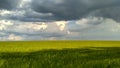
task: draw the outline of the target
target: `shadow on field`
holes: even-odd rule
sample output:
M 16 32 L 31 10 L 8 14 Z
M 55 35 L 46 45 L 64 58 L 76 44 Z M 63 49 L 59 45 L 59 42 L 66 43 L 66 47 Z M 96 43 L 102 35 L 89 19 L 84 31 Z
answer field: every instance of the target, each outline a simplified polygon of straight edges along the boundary
M 0 68 L 120 68 L 120 48 L 116 47 L 108 48 L 97 48 L 91 47 L 93 48 L 77 49 L 71 49 L 55 50 L 47 50 L 34 52 L 28 53 L 30 52 L 22 53 L 17 52 L 13 53 L 0 53 Z

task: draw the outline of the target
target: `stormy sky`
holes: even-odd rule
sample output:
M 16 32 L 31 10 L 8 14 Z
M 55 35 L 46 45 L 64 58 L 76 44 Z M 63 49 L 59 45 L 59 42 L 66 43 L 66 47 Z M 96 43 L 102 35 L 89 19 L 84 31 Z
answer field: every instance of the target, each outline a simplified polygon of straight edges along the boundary
M 120 0 L 0 0 L 0 39 L 1 41 L 18 40 L 120 40 L 120 12 Z

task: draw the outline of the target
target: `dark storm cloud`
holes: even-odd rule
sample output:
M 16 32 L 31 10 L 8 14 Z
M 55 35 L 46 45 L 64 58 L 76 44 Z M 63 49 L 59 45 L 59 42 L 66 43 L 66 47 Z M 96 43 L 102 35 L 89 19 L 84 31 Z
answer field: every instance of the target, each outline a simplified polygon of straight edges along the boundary
M 52 13 L 56 19 L 57 20 L 72 20 L 81 18 L 85 16 L 91 12 L 98 9 L 109 7 L 115 6 L 119 6 L 120 0 L 32 0 L 32 9 L 38 12 L 43 13 Z
M 47 13 L 39 13 L 32 10 L 28 11 L 30 10 L 24 10 L 20 11 L 22 10 L 18 11 L 17 9 L 17 12 L 11 11 L 15 13 L 7 14 L 5 15 L 0 17 L 1 18 L 5 19 L 3 18 L 10 20 L 17 20 L 23 22 L 39 22 L 43 21 L 46 22 L 47 20 L 47 22 L 52 20 L 56 18 L 53 16 L 51 15 L 53 14 Z
M 5 9 L 9 10 L 13 9 L 17 10 L 17 12 L 15 11 L 15 13 L 11 14 L 7 14 L 3 16 L 0 15 L 0 18 L 13 20 L 17 20 L 25 22 L 35 22 L 46 21 L 44 22 L 59 20 L 74 20 L 88 17 L 89 15 L 96 16 L 100 17 L 111 18 L 115 20 L 119 20 L 120 19 L 119 16 L 120 18 L 119 12 L 120 10 L 117 9 L 120 9 L 119 6 L 120 0 L 32 0 L 32 2 L 28 0 L 28 1 L 26 0 L 26 1 L 22 7 L 15 8 L 18 6 L 23 2 L 24 1 L 22 0 L 0 0 L 0 9 Z M 13 13 L 14 11 L 14 10 L 12 11 Z M 114 8 L 117 7 L 119 8 Z M 20 1 L 21 1 L 22 1 L 21 3 Z
M 0 0 L 0 9 L 5 9 L 10 10 L 16 8 L 20 2 L 20 0 Z
M 118 22 L 120 22 L 120 7 L 108 7 L 110 8 L 105 8 L 97 10 L 91 13 L 92 16 L 100 17 L 109 18 L 114 20 Z

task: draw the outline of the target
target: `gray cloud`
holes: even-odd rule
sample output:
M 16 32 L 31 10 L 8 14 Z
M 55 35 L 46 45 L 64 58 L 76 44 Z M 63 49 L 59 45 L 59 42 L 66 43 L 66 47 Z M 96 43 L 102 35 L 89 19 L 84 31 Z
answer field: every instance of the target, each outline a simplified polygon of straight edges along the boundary
M 32 0 L 32 2 L 29 0 L 0 0 L 0 38 L 4 40 L 9 39 L 13 39 L 14 36 L 18 41 L 18 39 L 27 40 L 40 40 L 47 39 L 45 40 L 52 39 L 120 39 L 119 37 L 120 29 L 120 6 L 119 7 L 120 0 Z M 47 25 L 47 27 L 44 26 Z M 18 2 L 21 1 L 23 2 Z
M 84 40 L 82 39 L 87 40 L 116 40 L 120 39 L 119 36 L 120 36 L 119 32 L 120 34 L 120 23 L 117 22 L 111 19 L 95 18 L 85 18 L 75 21 L 66 21 L 66 24 L 64 30 L 61 31 L 60 29 L 61 25 L 65 22 L 61 22 L 61 24 L 59 27 L 55 22 L 53 23 L 54 22 L 49 23 L 43 22 L 37 22 L 39 23 L 35 22 L 31 23 L 30 22 L 18 23 L 18 20 L 17 22 L 13 21 L 3 21 L 1 26 L 4 26 L 3 29 L 0 30 L 0 38 L 1 38 L 0 40 L 60 40 L 65 39 L 63 40 L 67 39 L 76 40 L 81 40 L 79 39 Z M 41 28 L 39 29 L 40 26 L 42 26 L 41 23 L 45 23 L 42 25 L 46 24 L 48 26 L 45 29 Z M 60 23 L 60 21 L 56 22 L 59 23 Z
M 120 22 L 120 12 L 119 14 L 120 10 L 120 7 L 111 7 L 107 8 L 99 9 L 91 13 L 90 16 L 92 16 L 101 17 L 114 19 L 116 21 Z
M 0 9 L 5 9 L 10 10 L 16 8 L 18 5 L 19 7 L 20 0 L 0 0 Z
M 120 1 L 120 0 L 55 0 L 57 1 L 53 0 L 32 0 L 32 9 L 38 12 L 43 13 L 52 13 L 55 17 L 56 19 L 54 20 L 72 20 L 81 18 L 85 16 L 91 12 L 95 10 L 108 7 L 117 6 L 119 5 Z
M 74 20 L 88 17 L 89 16 L 98 17 L 111 18 L 115 20 L 119 21 L 120 17 L 119 19 L 120 15 L 119 14 L 120 8 L 119 6 L 120 0 L 104 0 L 106 1 L 102 0 L 55 0 L 57 1 L 53 0 L 32 0 L 32 2 L 28 0 L 19 0 L 20 1 L 22 1 L 18 4 L 18 2 L 18 0 L 5 0 L 3 1 L 0 0 L 1 5 L 0 9 L 16 9 L 14 10 L 16 11 L 12 10 L 12 14 L 4 14 L 2 17 L 0 14 L 0 18 L 2 19 L 17 20 L 25 22 L 38 22 L 45 21 L 49 22 L 47 21 L 64 20 Z M 22 7 L 14 8 L 17 7 L 15 6 L 20 5 L 21 3 Z M 22 3 L 23 1 L 23 5 Z

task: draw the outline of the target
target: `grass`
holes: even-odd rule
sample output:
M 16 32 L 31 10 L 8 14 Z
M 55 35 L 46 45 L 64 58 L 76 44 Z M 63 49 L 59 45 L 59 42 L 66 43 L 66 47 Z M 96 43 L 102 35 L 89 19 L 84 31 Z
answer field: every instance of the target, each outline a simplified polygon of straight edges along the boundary
M 64 49 L 69 48 L 80 48 L 95 47 L 120 47 L 120 44 L 119 46 L 120 42 L 118 41 L 17 41 L 15 42 L 0 42 L 0 52 L 30 52 L 42 50 L 51 49 L 63 49 L 66 48 Z
M 0 42 L 0 68 L 120 68 L 120 52 L 119 41 L 40 41 L 30 41 L 24 42 L 20 41 L 22 42 Z

